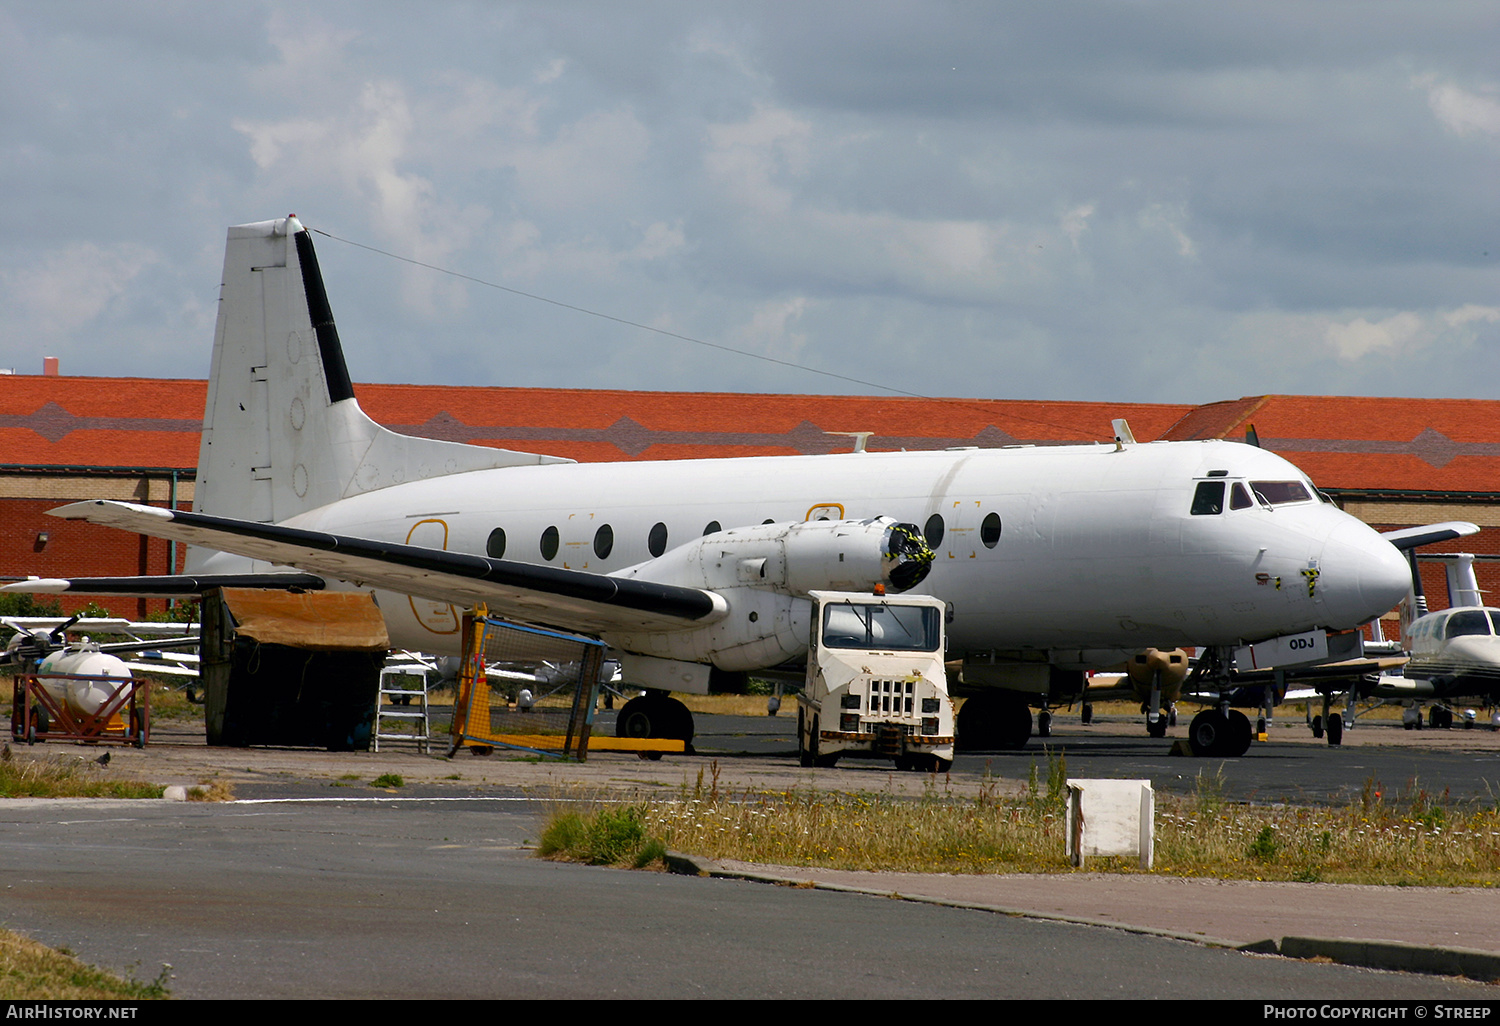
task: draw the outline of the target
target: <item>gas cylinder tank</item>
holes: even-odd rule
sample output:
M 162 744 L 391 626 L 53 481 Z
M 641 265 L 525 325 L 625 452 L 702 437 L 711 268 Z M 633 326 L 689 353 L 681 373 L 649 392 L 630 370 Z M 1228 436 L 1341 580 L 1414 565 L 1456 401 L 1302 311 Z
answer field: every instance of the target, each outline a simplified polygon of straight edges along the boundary
M 65 703 L 74 714 L 85 716 L 95 716 L 121 685 L 110 681 L 131 678 L 131 671 L 119 657 L 100 652 L 96 647 L 85 645 L 81 647 L 71 647 L 51 653 L 40 664 L 37 671 L 38 680 L 54 698 Z M 65 679 L 71 677 L 106 678 L 102 679 Z

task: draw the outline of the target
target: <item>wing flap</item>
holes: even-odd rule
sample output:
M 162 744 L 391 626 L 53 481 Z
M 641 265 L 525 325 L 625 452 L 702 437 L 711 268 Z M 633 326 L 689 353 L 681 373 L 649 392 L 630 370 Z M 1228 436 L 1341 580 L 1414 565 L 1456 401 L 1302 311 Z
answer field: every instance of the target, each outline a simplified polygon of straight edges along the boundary
M 50 515 L 171 539 L 345 580 L 361 587 L 373 587 L 465 606 L 483 603 L 500 614 L 580 630 L 598 631 L 616 629 L 677 630 L 713 622 L 726 614 L 727 607 L 719 596 L 703 590 L 534 565 L 467 554 L 108 500 L 75 503 L 49 511 Z

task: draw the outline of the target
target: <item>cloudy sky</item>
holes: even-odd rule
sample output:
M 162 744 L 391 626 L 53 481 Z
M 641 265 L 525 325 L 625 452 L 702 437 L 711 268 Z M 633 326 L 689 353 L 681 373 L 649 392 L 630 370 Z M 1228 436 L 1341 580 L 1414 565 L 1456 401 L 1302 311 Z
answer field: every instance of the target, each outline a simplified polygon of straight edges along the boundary
M 1266 392 L 1500 398 L 1500 5 L 1491 0 L 972 3 L 500 2 L 0 2 L 0 366 L 37 374 L 43 355 L 59 355 L 65 374 L 206 377 L 226 225 L 298 213 L 316 238 L 354 380 L 644 389 L 880 394 L 880 386 L 923 395 L 1198 403 Z M 487 282 L 753 355 L 740 355 L 516 295 Z M 459 273 L 431 271 L 374 249 Z

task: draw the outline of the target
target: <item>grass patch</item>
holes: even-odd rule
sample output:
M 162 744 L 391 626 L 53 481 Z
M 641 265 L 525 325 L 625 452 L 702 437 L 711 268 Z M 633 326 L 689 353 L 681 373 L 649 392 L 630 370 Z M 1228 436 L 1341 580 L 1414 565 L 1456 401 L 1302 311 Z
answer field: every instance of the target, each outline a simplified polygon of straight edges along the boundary
M 150 982 L 120 977 L 83 963 L 64 951 L 58 951 L 9 931 L 0 930 L 0 1000 L 151 1000 L 169 998 L 170 966 L 164 966 L 160 974 Z
M 783 865 L 914 872 L 993 873 L 1073 872 L 1064 855 L 1065 759 L 1049 755 L 1046 767 L 1034 766 L 1027 786 L 1019 793 L 1004 794 L 995 782 L 985 782 L 976 793 L 957 795 L 938 777 L 929 778 L 925 793 L 915 798 L 893 793 L 846 793 L 809 790 L 725 792 L 718 787 L 717 770 L 671 797 L 640 795 L 625 804 L 554 813 L 543 839 L 544 854 L 595 864 L 627 864 L 633 856 L 619 854 L 598 836 L 659 840 L 664 847 L 710 858 Z M 1221 775 L 1203 773 L 1190 796 L 1157 795 L 1154 873 L 1168 876 L 1432 886 L 1500 886 L 1500 819 L 1494 803 L 1466 803 L 1426 792 L 1415 781 L 1391 795 L 1371 780 L 1357 800 L 1337 806 L 1257 806 L 1226 801 Z M 1133 859 L 1094 858 L 1085 867 L 1092 872 L 1140 873 Z
M 205 713 L 203 704 L 190 702 L 185 691 L 177 683 L 148 677 L 150 684 L 150 695 L 151 713 L 153 721 L 162 720 L 174 720 L 203 721 Z
M 370 782 L 370 786 L 377 788 L 390 789 L 395 789 L 404 787 L 405 783 L 404 779 L 401 775 L 387 772 L 380 775 Z
M 7 751 L 8 758 L 0 759 L 0 798 L 36 797 L 49 798 L 80 797 L 103 798 L 162 798 L 164 786 L 144 782 L 112 779 L 104 775 L 105 771 L 92 761 L 65 756 L 52 756 L 40 758 L 16 757 Z
M 538 855 L 552 860 L 578 862 L 590 865 L 627 865 L 638 869 L 662 862 L 667 847 L 660 838 L 647 835 L 645 805 L 624 805 L 599 807 L 584 811 L 560 811 L 553 814 L 544 828 L 539 842 Z
M 226 782 L 218 780 L 205 780 L 194 786 L 187 788 L 187 800 L 197 802 L 223 802 L 232 801 L 234 796 L 232 785 Z

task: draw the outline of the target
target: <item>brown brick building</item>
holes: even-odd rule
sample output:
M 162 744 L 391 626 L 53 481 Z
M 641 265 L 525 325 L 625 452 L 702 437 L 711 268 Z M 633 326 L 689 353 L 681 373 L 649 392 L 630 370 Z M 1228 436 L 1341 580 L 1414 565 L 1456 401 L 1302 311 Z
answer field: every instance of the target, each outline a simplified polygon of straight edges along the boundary
M 361 405 L 374 420 L 402 433 L 565 456 L 581 461 L 649 460 L 836 452 L 853 447 L 852 433 L 871 432 L 868 448 L 878 450 L 1082 442 L 1109 439 L 1111 418 L 1126 417 L 1138 441 L 1244 437 L 1252 424 L 1261 445 L 1293 461 L 1353 515 L 1384 529 L 1449 520 L 1476 521 L 1484 532 L 1438 548 L 1500 554 L 1500 401 L 1261 396 L 1205 405 L 640 392 L 367 384 L 356 386 Z M 0 577 L 163 574 L 173 570 L 174 548 L 169 543 L 44 516 L 45 510 L 79 499 L 112 498 L 191 508 L 206 385 L 204 381 L 0 375 Z M 1447 605 L 1441 567 L 1427 566 L 1423 574 L 1432 608 Z M 112 600 L 115 613 L 140 616 L 163 605 L 161 601 Z M 1479 567 L 1480 586 L 1500 593 L 1500 568 L 1488 563 Z M 87 600 L 64 599 L 65 609 Z

